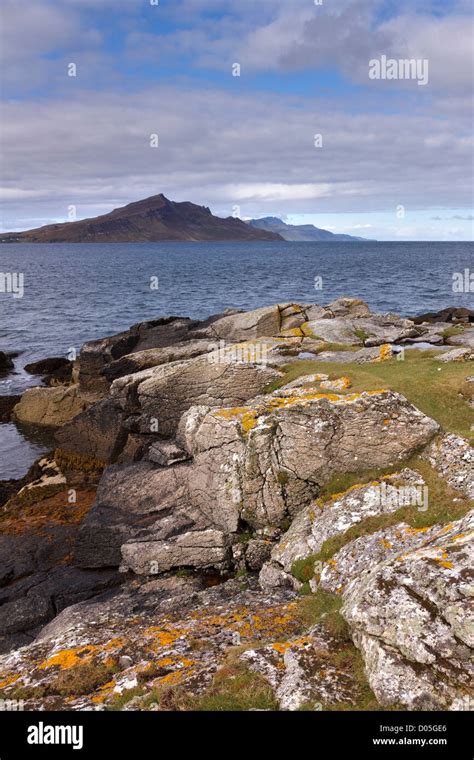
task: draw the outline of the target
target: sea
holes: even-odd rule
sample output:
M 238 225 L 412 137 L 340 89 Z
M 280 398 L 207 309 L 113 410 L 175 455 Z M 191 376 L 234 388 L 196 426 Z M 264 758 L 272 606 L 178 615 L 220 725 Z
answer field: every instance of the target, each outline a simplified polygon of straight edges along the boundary
M 452 306 L 474 308 L 474 293 L 455 284 L 469 281 L 469 273 L 474 271 L 474 242 L 364 242 L 344 243 L 257 241 L 224 243 L 49 244 L 0 244 L 0 350 L 16 353 L 14 373 L 0 379 L 0 396 L 18 393 L 41 381 L 24 371 L 25 364 L 40 358 L 69 355 L 86 341 L 121 331 L 138 322 L 169 315 L 203 318 L 230 308 L 250 309 L 279 302 L 315 303 L 326 304 L 341 296 L 357 297 L 366 301 L 374 312 L 411 316 Z M 50 432 L 39 429 L 25 429 L 8 422 L 0 425 L 0 480 L 21 477 L 38 456 L 52 448 L 54 443 Z

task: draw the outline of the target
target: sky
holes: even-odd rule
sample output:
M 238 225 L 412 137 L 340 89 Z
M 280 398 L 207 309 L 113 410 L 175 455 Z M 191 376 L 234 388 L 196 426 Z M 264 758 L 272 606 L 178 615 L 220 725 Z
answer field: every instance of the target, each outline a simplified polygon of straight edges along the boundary
M 278 216 L 291 224 L 312 223 L 329 230 L 381 240 L 473 240 L 473 28 L 471 0 L 118 0 L 1 0 L 1 167 L 2 231 L 28 229 L 49 223 L 97 216 L 126 203 L 160 193 L 176 201 L 188 200 L 210 207 L 214 214 L 244 218 Z M 412 59 L 426 68 L 428 82 L 422 84 L 421 68 L 409 78 L 371 78 L 371 61 L 379 61 Z

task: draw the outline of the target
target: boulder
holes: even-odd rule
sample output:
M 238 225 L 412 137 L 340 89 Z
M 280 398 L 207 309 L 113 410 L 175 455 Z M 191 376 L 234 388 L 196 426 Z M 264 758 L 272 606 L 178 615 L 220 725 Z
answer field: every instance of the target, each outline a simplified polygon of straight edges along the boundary
M 439 322 L 470 323 L 474 322 L 474 311 L 468 309 L 463 307 L 448 307 L 438 312 L 428 312 L 412 318 L 413 322 L 417 324 Z
M 418 337 L 423 328 L 416 327 L 410 320 L 402 319 L 396 315 L 372 315 L 368 317 L 361 316 L 354 319 L 346 316 L 338 316 L 330 319 L 324 318 L 306 322 L 301 329 L 305 335 L 324 340 L 325 342 L 351 346 L 364 345 L 368 347 L 398 342 Z
M 344 395 L 322 394 L 309 390 L 308 395 L 281 398 L 274 395 L 255 400 L 252 406 L 206 411 L 202 408 L 192 409 L 184 416 L 180 425 L 180 442 L 194 458 L 189 477 L 190 498 L 197 508 L 223 529 L 234 532 L 240 518 L 255 529 L 281 526 L 288 516 L 293 517 L 318 495 L 321 486 L 338 472 L 356 472 L 369 468 L 391 467 L 410 457 L 416 450 L 429 442 L 438 430 L 438 424 L 424 415 L 399 394 L 388 391 Z
M 272 550 L 271 560 L 276 569 L 290 575 L 294 561 L 307 558 L 320 552 L 325 542 L 332 537 L 344 534 L 353 526 L 369 518 L 395 512 L 405 507 L 414 506 L 422 510 L 426 510 L 424 498 L 424 481 L 418 473 L 406 468 L 400 472 L 366 484 L 352 487 L 342 494 L 338 494 L 325 501 L 317 501 L 307 506 L 298 513 L 288 530 Z M 262 575 L 265 587 L 269 588 L 268 569 Z M 280 585 L 279 577 L 275 574 L 278 585 Z
M 228 315 L 213 321 L 206 331 L 209 336 L 214 336 L 217 340 L 234 341 L 244 341 L 266 336 L 274 336 L 278 334 L 281 328 L 280 309 L 278 305 L 268 306 L 247 312 Z
M 323 318 L 306 322 L 302 327 L 303 333 L 307 336 L 329 343 L 345 344 L 350 345 L 363 345 L 362 339 L 355 334 L 352 321 L 342 317 L 335 317 L 330 319 Z
M 350 627 L 353 639 L 363 654 L 369 682 L 382 707 L 401 705 L 407 709 L 452 710 L 468 694 L 473 681 L 472 648 L 474 644 L 474 620 L 469 579 L 474 558 L 474 511 L 468 515 L 457 522 L 418 534 L 418 546 L 376 564 L 366 541 L 358 539 L 357 552 L 361 568 L 361 553 L 365 553 L 365 568 L 343 591 L 342 613 Z M 334 559 L 337 566 L 337 554 Z
M 471 355 L 474 350 L 474 329 L 471 327 L 470 329 L 466 329 L 461 333 L 457 335 L 453 335 L 447 338 L 446 341 L 447 345 L 456 346 L 469 347 L 471 350 Z
M 198 324 L 187 318 L 173 317 L 166 317 L 157 320 L 141 323 L 132 326 L 129 330 L 101 339 L 88 342 L 82 347 L 79 359 L 79 382 L 82 392 L 107 393 L 110 384 L 102 372 L 108 364 L 134 351 L 142 351 L 152 348 L 159 348 L 173 345 L 185 339 L 192 325 Z
M 145 540 L 139 541 L 129 541 L 122 545 L 122 571 L 132 570 L 136 574 L 146 575 L 162 573 L 172 569 L 187 567 L 200 568 L 227 569 L 229 557 L 229 546 L 228 537 L 221 531 L 208 529 L 190 531 L 164 541 Z
M 23 394 L 18 404 L 13 409 L 13 419 L 18 422 L 49 427 L 60 427 L 71 420 L 90 405 L 90 400 L 81 395 L 78 384 L 67 387 L 35 387 L 27 389 Z
M 13 369 L 14 365 L 12 359 L 10 355 L 0 350 L 0 374 L 5 374 L 9 373 L 11 369 Z
M 64 385 L 69 384 L 72 380 L 73 362 L 63 357 L 52 357 L 27 364 L 24 368 L 26 372 L 35 375 L 40 375 L 44 377 L 45 384 L 49 386 Z
M 117 378 L 132 374 L 140 371 L 171 362 L 179 361 L 193 358 L 209 352 L 214 349 L 214 344 L 208 339 L 196 339 L 170 346 L 157 348 L 153 348 L 135 352 L 124 356 L 111 362 L 104 367 L 102 374 L 109 382 L 113 382 Z
M 452 350 L 446 351 L 441 354 L 436 355 L 434 358 L 437 361 L 442 363 L 455 362 L 465 362 L 470 360 L 474 360 L 474 350 L 470 348 L 457 348 Z
M 354 318 L 363 317 L 370 317 L 371 315 L 370 309 L 366 302 L 360 299 L 344 297 L 337 299 L 328 305 L 325 309 L 328 316 L 335 317 L 350 317 Z
M 449 433 L 436 438 L 423 453 L 423 457 L 427 459 L 430 464 L 451 487 L 462 492 L 470 499 L 474 499 L 474 450 L 467 440 L 454 434 Z
M 21 399 L 21 395 L 12 395 L 10 396 L 0 396 L 0 423 L 5 423 L 10 422 L 14 407 L 18 404 Z
M 123 424 L 124 414 L 119 405 L 112 398 L 106 398 L 89 406 L 56 432 L 56 440 L 60 449 L 64 452 L 82 454 L 103 464 L 115 461 L 125 445 L 128 433 Z
M 166 541 L 192 528 L 196 530 L 206 530 L 210 524 L 188 503 L 187 492 L 188 467 L 184 465 L 160 468 L 147 461 L 129 465 L 112 465 L 105 470 L 97 491 L 96 501 L 80 529 L 75 548 L 75 561 L 78 566 L 91 568 L 119 566 L 121 562 L 121 546 L 136 537 L 152 541 Z
M 263 360 L 261 364 L 240 362 L 212 360 L 210 354 L 205 358 L 192 359 L 186 362 L 175 362 L 121 378 L 114 382 L 111 389 L 111 395 L 117 405 L 122 409 L 125 416 L 133 416 L 133 431 L 145 434 L 158 433 L 162 436 L 171 436 L 175 433 L 180 417 L 190 406 L 204 404 L 212 407 L 242 404 L 259 393 L 270 383 L 280 377 L 278 370 L 267 367 Z

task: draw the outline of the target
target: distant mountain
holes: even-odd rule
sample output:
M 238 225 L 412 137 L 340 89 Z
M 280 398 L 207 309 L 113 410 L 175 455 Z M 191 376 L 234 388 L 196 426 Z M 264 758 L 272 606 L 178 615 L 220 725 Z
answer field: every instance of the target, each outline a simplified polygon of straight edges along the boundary
M 229 217 L 224 219 L 214 216 L 208 208 L 188 202 L 174 202 L 159 194 L 114 210 L 108 214 L 79 221 L 54 224 L 22 232 L 0 233 L 0 242 L 31 242 L 46 243 L 63 242 L 67 243 L 86 242 L 91 243 L 124 242 L 195 241 L 282 240 L 281 236 L 274 230 L 264 230 L 249 225 L 237 218 Z
M 311 224 L 303 225 L 293 225 L 287 224 L 277 217 L 266 217 L 264 218 L 250 220 L 248 223 L 252 228 L 277 233 L 285 240 L 302 242 L 306 241 L 343 242 L 341 241 L 350 242 L 364 241 L 366 239 L 343 234 L 335 234 L 323 229 L 318 228 Z

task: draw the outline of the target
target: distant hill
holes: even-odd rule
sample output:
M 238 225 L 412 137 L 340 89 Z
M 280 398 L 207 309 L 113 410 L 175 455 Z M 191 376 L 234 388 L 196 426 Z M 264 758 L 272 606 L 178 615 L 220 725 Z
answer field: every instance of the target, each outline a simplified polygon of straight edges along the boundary
M 287 224 L 277 217 L 265 217 L 265 218 L 249 220 L 248 224 L 253 228 L 278 233 L 284 240 L 303 242 L 308 241 L 341 242 L 354 242 L 363 241 L 366 239 L 343 234 L 335 234 L 323 229 L 318 228 L 311 224 L 303 225 L 293 225 Z
M 275 231 L 270 231 L 251 226 L 237 218 L 229 217 L 224 219 L 214 216 L 208 208 L 188 202 L 174 202 L 159 194 L 114 210 L 108 214 L 79 221 L 54 224 L 22 232 L 0 233 L 0 242 L 80 243 L 186 241 L 281 240 L 281 236 Z

